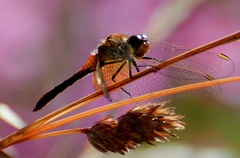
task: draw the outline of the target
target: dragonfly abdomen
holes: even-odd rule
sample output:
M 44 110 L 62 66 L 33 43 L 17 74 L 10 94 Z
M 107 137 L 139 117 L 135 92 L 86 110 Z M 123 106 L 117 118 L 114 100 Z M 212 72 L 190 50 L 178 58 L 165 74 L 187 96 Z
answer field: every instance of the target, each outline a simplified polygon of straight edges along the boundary
M 92 54 L 86 63 L 79 71 L 69 78 L 55 87 L 51 90 L 47 92 L 47 93 L 43 95 L 37 103 L 33 111 L 37 111 L 41 109 L 43 107 L 49 102 L 53 99 L 60 93 L 73 84 L 80 79 L 81 79 L 90 73 L 91 73 L 95 70 L 96 66 L 96 56 Z

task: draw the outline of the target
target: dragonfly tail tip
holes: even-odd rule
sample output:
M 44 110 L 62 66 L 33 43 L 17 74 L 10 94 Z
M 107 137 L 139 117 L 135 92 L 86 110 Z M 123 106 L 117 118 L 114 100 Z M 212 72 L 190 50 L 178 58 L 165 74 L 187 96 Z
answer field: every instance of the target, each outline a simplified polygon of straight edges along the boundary
M 38 106 L 35 106 L 34 110 L 33 108 L 33 112 L 35 112 L 41 109 L 42 108 L 38 108 Z

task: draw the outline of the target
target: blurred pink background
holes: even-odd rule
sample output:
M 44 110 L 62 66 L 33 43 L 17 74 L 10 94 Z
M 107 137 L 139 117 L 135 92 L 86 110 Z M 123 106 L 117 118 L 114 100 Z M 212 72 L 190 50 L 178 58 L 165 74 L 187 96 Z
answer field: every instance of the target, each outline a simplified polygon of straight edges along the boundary
M 38 98 L 54 86 L 69 77 L 79 69 L 89 57 L 91 51 L 96 48 L 100 41 L 102 39 L 113 33 L 122 33 L 135 34 L 142 33 L 147 34 L 150 39 L 161 40 L 174 44 L 191 48 L 199 46 L 240 30 L 240 4 L 238 0 L 220 0 L 200 1 L 194 0 L 182 1 L 173 0 L 169 1 L 165 0 L 136 1 L 138 0 L 109 1 L 105 0 L 101 1 L 47 1 L 41 0 L 29 1 L 26 0 L 22 1 L 0 1 L 0 102 L 7 104 L 22 117 L 22 119 L 29 123 L 52 111 L 93 92 L 94 91 L 91 81 L 91 75 L 85 78 L 70 88 L 60 95 L 41 111 L 34 113 L 32 111 Z M 80 157 L 89 144 L 86 140 L 84 136 L 74 135 L 46 139 L 24 143 L 14 146 L 10 150 L 19 157 L 33 157 L 37 158 L 48 157 Z M 234 108 L 239 111 L 240 100 L 239 99 L 240 87 L 239 83 L 233 83 L 222 86 L 222 92 L 218 99 L 224 104 L 223 108 Z M 239 58 L 240 54 L 240 46 L 239 42 L 230 44 L 219 47 L 211 51 L 221 52 L 229 56 L 235 62 L 235 74 L 232 76 L 239 76 L 240 72 Z M 4 137 L 16 130 L 0 120 L 0 125 L 1 129 L 0 136 Z M 102 117 L 106 116 L 106 114 L 102 114 L 90 121 L 80 121 L 72 124 L 79 127 L 89 126 Z M 104 97 L 100 102 L 95 102 L 87 107 L 82 108 L 81 111 L 102 105 L 108 103 Z M 115 155 L 113 153 L 107 156 L 110 157 Z M 188 143 L 181 138 L 181 142 Z M 156 150 L 158 147 L 151 147 Z M 133 156 L 135 151 L 131 151 Z

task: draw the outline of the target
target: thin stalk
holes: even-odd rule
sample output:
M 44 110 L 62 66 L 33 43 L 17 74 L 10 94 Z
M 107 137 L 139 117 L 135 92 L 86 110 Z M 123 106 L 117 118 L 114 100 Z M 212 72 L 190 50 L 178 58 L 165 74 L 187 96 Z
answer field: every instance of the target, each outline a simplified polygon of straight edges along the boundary
M 33 136 L 31 137 L 27 137 L 18 141 L 17 141 L 13 144 L 19 144 L 17 143 L 33 140 L 47 138 L 49 137 L 60 136 L 64 135 L 77 133 L 77 134 L 81 133 L 85 133 L 81 130 L 85 128 L 76 128 L 74 129 L 70 129 L 58 131 L 52 132 L 47 133 Z
M 103 112 L 111 110 L 128 105 L 134 103 L 159 97 L 165 96 L 182 92 L 212 86 L 220 84 L 228 83 L 233 82 L 240 82 L 240 77 L 235 77 L 231 78 L 227 78 L 210 81 L 203 82 L 177 87 L 172 88 L 155 92 L 137 97 L 121 101 L 104 106 L 100 107 L 87 111 L 68 117 L 54 122 L 48 124 L 41 127 L 41 129 L 35 131 L 25 137 L 23 137 L 23 141 L 26 139 L 31 139 L 31 137 L 34 137 L 39 134 L 53 129 L 78 120 L 81 119 Z M 22 140 L 18 141 L 22 143 Z

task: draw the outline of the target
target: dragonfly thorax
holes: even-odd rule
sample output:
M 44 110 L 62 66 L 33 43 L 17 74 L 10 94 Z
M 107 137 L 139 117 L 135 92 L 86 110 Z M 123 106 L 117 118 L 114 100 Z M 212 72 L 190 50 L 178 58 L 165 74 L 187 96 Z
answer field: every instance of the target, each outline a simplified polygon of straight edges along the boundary
M 123 34 L 112 34 L 106 38 L 100 45 L 98 48 L 98 53 L 97 53 L 99 61 L 103 64 L 107 62 L 122 60 L 124 60 L 128 58 L 129 57 L 129 53 L 125 53 L 130 51 L 130 49 L 131 48 L 127 47 L 126 48 L 128 37 L 130 37 Z

